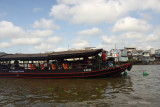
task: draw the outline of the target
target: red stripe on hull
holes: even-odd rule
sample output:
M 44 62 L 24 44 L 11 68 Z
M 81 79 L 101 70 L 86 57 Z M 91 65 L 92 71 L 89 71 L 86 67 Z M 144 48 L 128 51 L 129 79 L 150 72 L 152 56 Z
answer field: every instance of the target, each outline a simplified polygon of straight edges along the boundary
M 8 73 L 0 73 L 0 77 L 7 77 L 22 78 L 85 78 L 89 77 L 87 78 L 94 77 L 102 77 L 113 76 L 117 74 L 119 74 L 124 71 L 125 71 L 125 70 L 128 66 L 126 63 L 125 65 L 118 67 L 111 68 L 95 71 L 82 72 L 70 73 L 37 73 L 39 72 L 35 73 L 10 73 L 12 72 Z M 91 74 L 92 73 L 94 74 Z M 2 76 L 3 75 L 5 76 Z

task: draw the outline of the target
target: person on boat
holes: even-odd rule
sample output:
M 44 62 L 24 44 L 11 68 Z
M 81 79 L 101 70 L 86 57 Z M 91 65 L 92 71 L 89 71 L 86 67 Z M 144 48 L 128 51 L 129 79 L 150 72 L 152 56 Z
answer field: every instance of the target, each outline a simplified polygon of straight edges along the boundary
M 102 50 L 102 57 L 101 55 L 102 59 L 102 65 L 104 69 L 106 66 L 106 55 L 104 50 Z
M 49 62 L 49 70 L 55 70 L 56 69 L 55 64 L 55 62 L 51 61 L 53 62 Z
M 48 65 L 47 61 L 44 61 L 43 65 L 45 70 L 48 70 Z
M 81 65 L 85 68 L 87 68 L 87 66 L 89 62 L 89 60 L 87 56 L 86 55 L 83 59 L 83 64 L 85 65 Z
M 88 64 L 89 59 L 88 58 L 87 56 L 83 58 L 83 64 Z
M 95 68 L 99 68 L 100 70 L 100 65 L 101 57 L 98 55 L 95 56 L 94 64 L 92 65 L 95 65 Z
M 14 62 L 15 69 L 18 69 L 19 67 L 19 62 L 20 61 L 16 60 Z
M 64 69 L 68 69 L 68 62 L 67 61 L 63 61 L 62 64 L 62 68 Z

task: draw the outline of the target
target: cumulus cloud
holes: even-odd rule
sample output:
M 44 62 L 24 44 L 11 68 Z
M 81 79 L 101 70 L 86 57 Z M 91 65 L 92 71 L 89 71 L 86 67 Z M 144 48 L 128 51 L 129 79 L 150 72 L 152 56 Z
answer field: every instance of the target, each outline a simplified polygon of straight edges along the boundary
M 50 15 L 50 16 L 54 16 L 54 18 L 59 19 L 66 20 L 70 20 L 70 22 L 79 24 L 82 23 L 91 24 L 95 24 L 108 21 L 112 21 L 113 20 L 121 14 L 124 14 L 120 12 L 118 13 L 120 14 L 115 14 L 115 11 L 118 11 L 118 9 L 116 5 L 119 3 L 111 1 L 107 2 L 103 0 L 93 0 L 95 1 L 89 0 L 82 0 L 80 1 L 71 1 L 73 2 L 67 1 L 65 2 L 60 0 L 58 5 L 54 5 L 51 10 Z
M 47 39 L 48 44 L 49 43 L 56 44 L 54 43 L 58 43 L 63 39 L 57 36 L 54 36 Z
M 85 40 L 75 40 L 72 45 L 73 47 L 78 48 L 83 48 L 88 46 L 89 44 L 89 42 Z
M 94 27 L 94 28 L 80 31 L 79 30 L 78 34 L 83 35 L 95 35 L 101 33 L 101 30 L 98 28 Z
M 16 26 L 11 22 L 5 21 L 1 21 L 0 24 L 0 37 L 2 42 L 0 42 L 0 46 L 1 50 L 3 48 L 8 48 L 14 46 L 19 46 L 23 45 L 28 46 L 28 45 L 33 46 L 41 44 L 43 42 L 47 42 L 45 41 L 49 42 L 53 41 L 52 43 L 54 42 L 58 42 L 62 39 L 61 38 L 54 36 L 52 35 L 54 35 L 53 31 L 49 29 L 43 30 L 28 30 L 30 31 L 24 30 L 20 27 Z M 52 36 L 54 37 L 51 37 Z
M 34 46 L 35 49 L 40 51 L 43 52 L 48 52 L 59 51 L 63 51 L 67 50 L 67 48 L 57 47 L 58 46 L 51 44 L 53 45 L 45 43 L 42 43 L 39 45 Z
M 14 26 L 12 22 L 4 21 L 0 21 L 0 38 L 14 37 L 19 37 L 24 35 L 25 33 L 23 29 L 17 26 Z
M 34 46 L 34 48 L 38 50 L 42 51 L 46 50 L 44 51 L 49 51 L 52 47 L 53 49 L 53 46 L 48 44 L 42 43 L 39 45 Z
M 10 47 L 10 44 L 7 42 L 0 42 L 0 48 L 6 48 Z
M 41 43 L 43 39 L 41 38 L 31 38 L 23 37 L 25 38 L 20 38 L 14 39 L 14 38 L 11 40 L 11 44 L 14 45 L 35 45 Z
M 53 20 L 48 20 L 43 18 L 39 21 L 35 21 L 33 25 L 31 26 L 34 28 L 38 28 L 51 29 L 60 29 L 60 27 L 55 24 Z
M 151 10 L 155 11 L 160 12 L 160 8 L 158 4 L 160 4 L 160 1 L 158 0 L 140 0 L 142 1 L 136 0 L 96 0 L 58 0 L 58 4 L 53 6 L 50 13 L 50 16 L 52 16 L 56 19 L 64 20 L 68 20 L 73 23 L 80 24 L 97 24 L 107 22 L 112 22 L 121 17 L 127 14 L 132 11 L 136 11 L 139 10 L 141 11 L 150 9 Z
M 53 31 L 51 30 L 36 30 L 32 31 L 29 31 L 28 34 L 30 37 L 44 37 L 53 35 Z
M 143 50 L 151 48 L 151 47 L 154 48 L 158 49 L 160 45 L 160 35 L 159 37 L 160 32 L 156 30 L 156 29 L 160 28 L 159 27 L 157 28 L 152 32 L 148 34 L 147 33 L 139 32 L 126 32 L 119 35 L 114 35 L 110 36 L 104 35 L 101 36 L 102 42 L 103 43 L 99 46 L 101 46 L 106 49 L 109 50 L 113 48 L 114 48 L 115 44 L 116 44 L 118 48 L 124 48 L 126 46 L 132 46 L 140 48 L 138 49 L 143 49 Z
M 146 21 L 130 17 L 128 17 L 118 20 L 112 29 L 112 32 L 129 32 L 127 31 L 134 32 L 144 32 L 148 31 L 152 28 L 151 25 L 146 22 Z
M 54 50 L 54 51 L 58 51 L 56 52 L 61 51 L 67 51 L 67 48 L 58 47 L 57 49 L 57 46 Z

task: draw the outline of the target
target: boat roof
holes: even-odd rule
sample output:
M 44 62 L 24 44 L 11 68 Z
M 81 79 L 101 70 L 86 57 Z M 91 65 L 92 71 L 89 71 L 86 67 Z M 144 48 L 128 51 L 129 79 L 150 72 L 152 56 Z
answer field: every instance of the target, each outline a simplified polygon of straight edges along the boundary
M 92 56 L 96 55 L 101 52 L 102 52 L 102 49 L 92 49 L 90 50 L 79 50 L 65 51 L 57 52 L 47 53 L 31 54 L 5 54 L 0 56 L 0 60 L 2 61 L 17 60 L 45 60 L 50 59 L 65 58 L 63 59 L 68 58 L 75 58 L 88 56 Z

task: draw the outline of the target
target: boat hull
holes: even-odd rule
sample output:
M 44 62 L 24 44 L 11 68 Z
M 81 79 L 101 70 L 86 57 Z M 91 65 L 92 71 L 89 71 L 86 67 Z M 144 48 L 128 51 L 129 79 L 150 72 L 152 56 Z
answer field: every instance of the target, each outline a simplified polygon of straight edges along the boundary
M 17 78 L 100 78 L 113 77 L 117 76 L 123 72 L 127 69 L 131 69 L 131 64 L 129 63 L 125 64 L 124 64 L 120 66 L 114 67 L 98 70 L 92 70 L 91 68 L 87 69 L 78 69 L 72 70 L 74 69 L 70 70 L 69 69 L 67 70 L 61 70 L 53 71 L 49 71 L 45 70 L 47 71 L 27 70 L 12 70 L 0 71 L 0 77 L 4 77 Z

